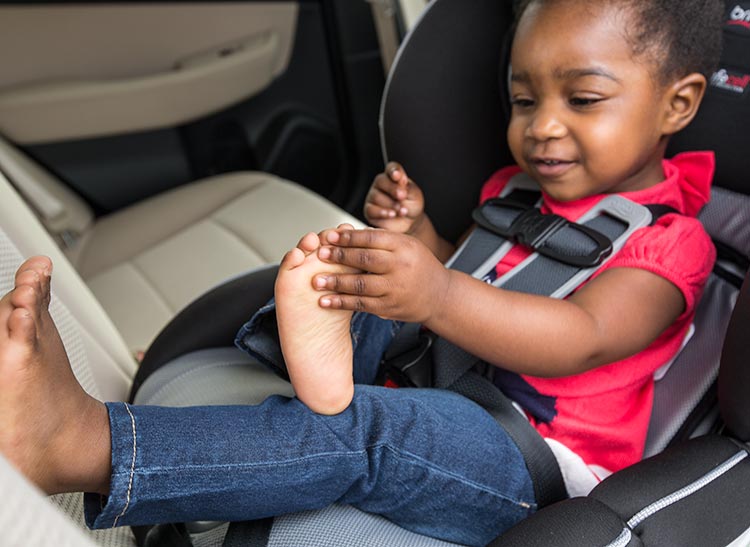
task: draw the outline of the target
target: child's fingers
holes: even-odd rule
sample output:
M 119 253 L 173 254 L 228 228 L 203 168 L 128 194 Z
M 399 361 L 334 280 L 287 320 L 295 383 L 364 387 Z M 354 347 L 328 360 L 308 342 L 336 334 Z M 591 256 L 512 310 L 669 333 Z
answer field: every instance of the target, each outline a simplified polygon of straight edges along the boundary
M 367 203 L 364 208 L 365 218 L 373 220 L 378 219 L 390 219 L 395 218 L 400 213 L 393 208 L 386 208 L 375 205 L 376 204 Z
M 313 279 L 313 285 L 317 291 L 329 291 L 341 294 L 348 294 L 374 297 L 386 295 L 389 286 L 389 282 L 381 276 L 362 272 L 363 273 L 343 274 L 322 274 L 316 275 Z
M 382 187 L 388 188 L 394 183 L 378 181 L 370 190 L 365 203 L 364 212 L 367 218 L 393 218 L 397 216 L 397 212 L 400 207 L 400 201 L 391 196 L 387 191 L 382 189 Z
M 371 192 L 375 190 L 379 191 L 389 196 L 395 201 L 400 201 L 406 199 L 408 195 L 408 187 L 409 181 L 405 177 L 403 182 L 395 182 L 385 174 L 380 174 L 375 179 L 371 188 Z
M 408 181 L 408 177 L 405 171 L 401 165 L 397 162 L 392 161 L 386 165 L 385 172 L 392 181 L 398 184 L 404 185 Z
M 375 314 L 385 315 L 382 309 L 381 299 L 375 297 L 371 297 L 347 295 L 332 294 L 321 297 L 319 301 L 319 305 L 324 308 L 337 309 L 367 312 Z
M 328 235 L 332 233 L 336 233 L 341 230 L 353 230 L 356 228 L 352 224 L 348 223 L 343 223 L 333 228 L 329 228 L 325 229 L 318 234 L 321 243 L 327 241 Z

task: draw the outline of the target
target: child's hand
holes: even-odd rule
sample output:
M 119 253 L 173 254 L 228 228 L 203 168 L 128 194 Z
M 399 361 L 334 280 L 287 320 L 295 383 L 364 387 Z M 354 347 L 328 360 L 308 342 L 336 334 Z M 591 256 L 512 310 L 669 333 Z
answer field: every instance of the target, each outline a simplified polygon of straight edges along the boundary
M 365 201 L 364 214 L 368 222 L 373 226 L 401 233 L 414 234 L 424 218 L 424 200 L 423 193 L 415 183 L 409 179 L 402 166 L 394 162 L 390 162 L 383 173 L 376 176 Z
M 313 286 L 320 291 L 332 291 L 337 294 L 323 296 L 320 300 L 321 307 L 369 312 L 385 318 L 425 323 L 440 309 L 443 295 L 448 294 L 448 287 L 451 278 L 450 273 L 428 248 L 414 237 L 385 230 L 366 229 L 362 230 L 334 230 L 326 232 L 326 239 L 318 252 L 321 259 L 331 263 L 351 266 L 364 271 L 353 274 L 321 274 L 314 277 Z

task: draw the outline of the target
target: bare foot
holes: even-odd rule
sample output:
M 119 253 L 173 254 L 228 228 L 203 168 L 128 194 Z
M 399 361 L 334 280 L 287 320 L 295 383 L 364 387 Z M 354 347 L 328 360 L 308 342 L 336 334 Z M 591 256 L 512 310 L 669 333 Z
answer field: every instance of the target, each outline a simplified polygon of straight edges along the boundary
M 319 260 L 316 252 L 321 243 L 317 234 L 309 233 L 299 242 L 298 246 L 287 253 L 281 263 L 275 286 L 276 310 L 280 341 L 288 372 L 297 397 L 315 412 L 330 415 L 340 413 L 349 405 L 353 396 L 353 353 L 350 335 L 350 323 L 352 312 L 345 310 L 322 309 L 318 300 L 325 294 L 313 289 L 312 280 L 317 273 L 354 272 L 351 268 L 327 264 Z
M 16 273 L 14 289 L 0 299 L 0 452 L 35 484 L 48 493 L 77 491 L 108 492 L 110 469 L 110 432 L 106 407 L 83 390 L 73 374 L 56 327 L 49 313 L 51 261 L 45 257 L 33 257 L 22 264 Z

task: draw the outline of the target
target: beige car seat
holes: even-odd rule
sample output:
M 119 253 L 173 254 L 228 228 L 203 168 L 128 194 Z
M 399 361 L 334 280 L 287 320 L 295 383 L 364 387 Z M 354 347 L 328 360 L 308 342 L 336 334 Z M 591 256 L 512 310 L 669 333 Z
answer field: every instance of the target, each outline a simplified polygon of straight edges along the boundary
M 25 258 L 37 254 L 46 254 L 52 259 L 54 267 L 50 311 L 60 333 L 76 377 L 87 392 L 102 401 L 122 401 L 127 399 L 136 365 L 124 340 L 90 288 L 85 284 L 64 254 L 27 205 L 4 176 L 0 173 L 0 294 L 5 294 L 12 288 L 15 271 Z M 0 511 L 0 546 L 55 546 L 96 544 L 111 547 L 135 546 L 134 538 L 129 527 L 99 531 L 89 531 L 83 523 L 82 494 L 59 495 L 47 499 L 14 470 L 0 454 L 0 489 L 10 500 Z M 289 386 L 258 364 L 243 364 L 239 381 L 243 390 L 254 397 L 246 403 L 257 402 L 269 394 L 289 392 Z M 279 181 L 278 186 L 292 200 L 301 195 L 315 206 L 318 201 L 292 185 Z M 221 545 L 222 529 L 199 536 L 197 545 Z M 247 175 L 238 185 L 243 189 L 240 195 L 251 193 L 252 182 L 261 179 L 262 175 Z M 226 357 L 234 363 L 244 355 L 238 349 Z M 157 205 L 144 204 L 132 212 L 124 212 L 123 217 Z M 223 178 L 229 182 L 243 179 L 243 175 Z M 171 264 L 180 271 L 184 262 L 176 261 Z M 191 191 L 202 191 L 185 189 L 187 202 Z M 68 515 L 68 519 L 61 518 L 60 512 Z
M 229 277 L 265 264 L 276 262 L 307 232 L 320 230 L 346 222 L 361 225 L 356 219 L 310 190 L 266 173 L 242 172 L 214 176 L 164 193 L 96 220 L 87 204 L 47 171 L 6 141 L 0 139 L 0 169 L 36 213 L 112 320 L 130 351 L 145 350 L 164 325 L 184 306 L 203 292 Z

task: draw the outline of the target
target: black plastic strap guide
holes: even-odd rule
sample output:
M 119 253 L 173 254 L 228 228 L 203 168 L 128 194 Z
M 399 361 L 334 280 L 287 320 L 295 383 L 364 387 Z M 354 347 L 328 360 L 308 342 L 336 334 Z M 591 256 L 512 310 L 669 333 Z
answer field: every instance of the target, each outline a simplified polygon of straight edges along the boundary
M 616 195 L 607 196 L 575 223 L 557 215 L 543 214 L 538 209 L 513 200 L 513 192 L 538 188 L 532 179 L 523 173 L 513 177 L 500 197 L 486 201 L 473 215 L 477 227 L 448 263 L 448 267 L 471 273 L 474 277 L 482 278 L 506 255 L 515 244 L 522 244 L 534 250 L 530 256 L 515 268 L 491 284 L 517 291 L 515 277 L 523 272 L 523 291 L 560 298 L 567 296 L 619 251 L 633 232 L 652 223 L 652 215 L 646 207 Z M 533 285 L 529 280 L 539 281 L 538 290 Z
M 612 252 L 612 243 L 610 239 L 599 232 L 584 225 L 571 222 L 561 216 L 553 214 L 544 214 L 537 208 L 529 208 L 505 198 L 494 198 L 487 201 L 479 208 L 475 209 L 472 216 L 477 226 L 530 248 L 542 255 L 573 266 L 590 267 L 600 265 Z M 575 232 L 579 240 L 583 238 L 587 241 L 579 241 L 580 248 L 574 250 L 568 246 L 558 244 L 557 239 L 561 237 L 568 241 L 573 234 L 565 233 L 570 230 Z

